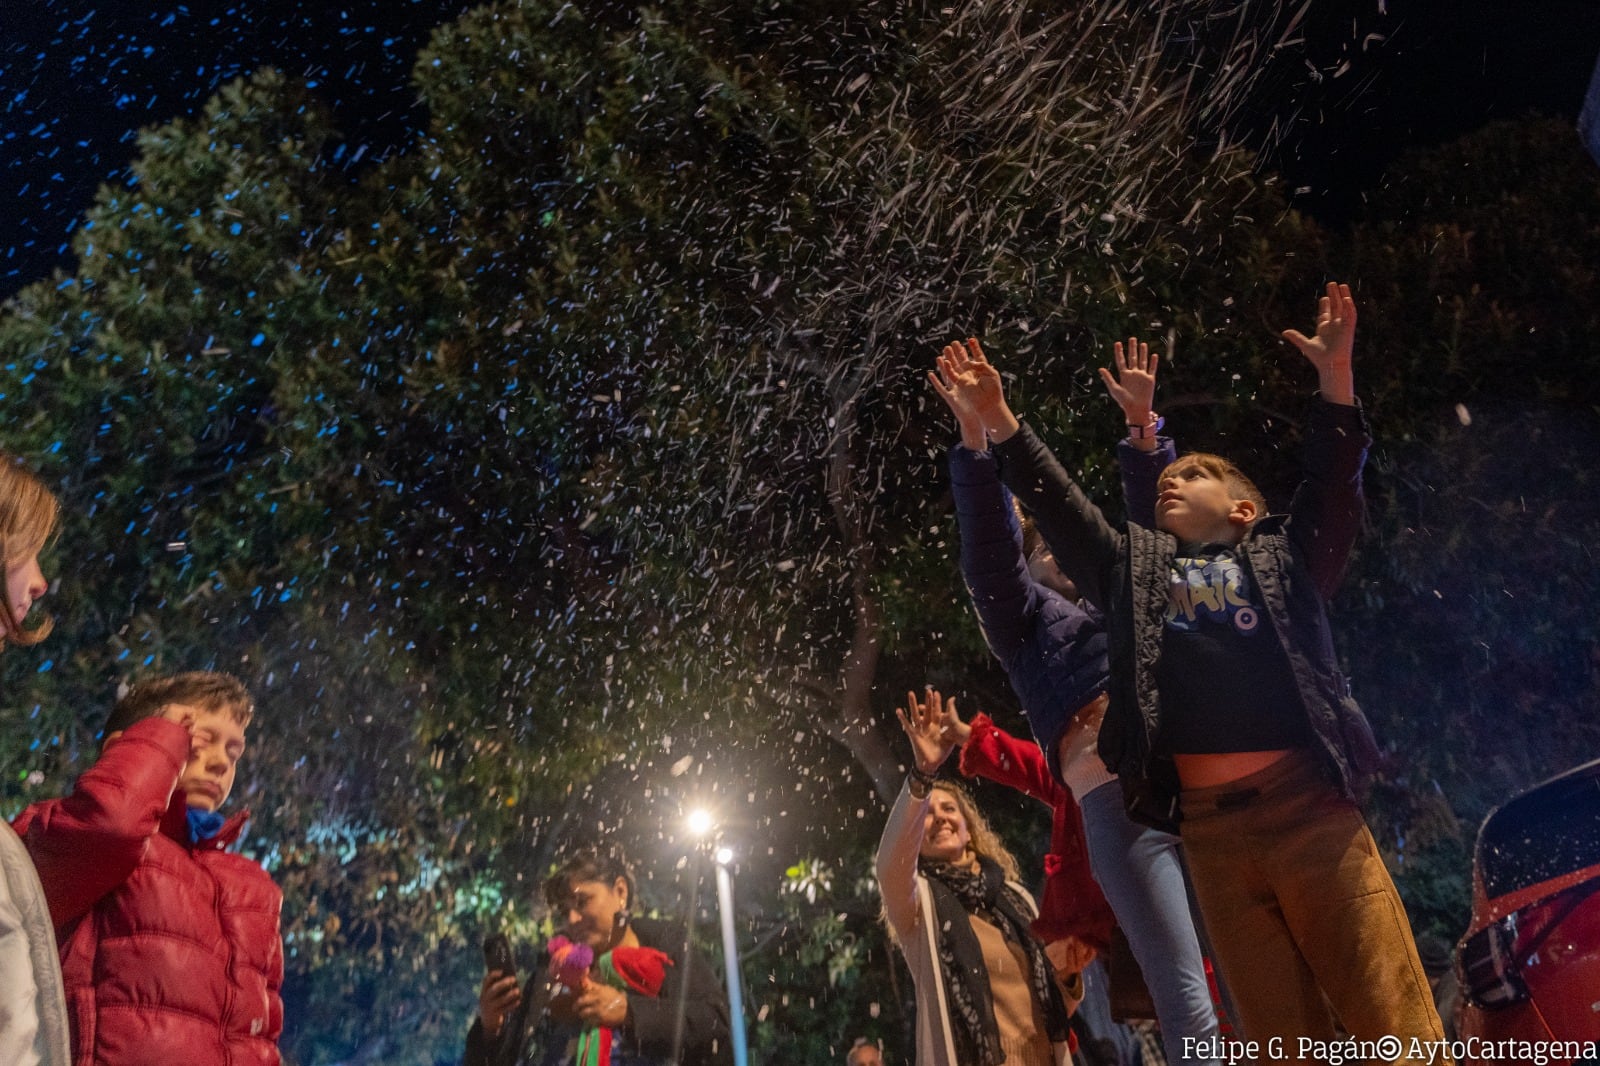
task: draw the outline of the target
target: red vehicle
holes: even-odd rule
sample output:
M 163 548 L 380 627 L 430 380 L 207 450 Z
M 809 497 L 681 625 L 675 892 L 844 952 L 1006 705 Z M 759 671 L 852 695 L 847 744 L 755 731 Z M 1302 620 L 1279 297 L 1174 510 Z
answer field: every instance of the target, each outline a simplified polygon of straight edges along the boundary
M 1600 759 L 1539 784 L 1489 813 L 1480 830 L 1475 850 L 1472 924 L 1458 946 L 1456 966 L 1463 999 L 1456 1020 L 1460 1039 L 1503 1040 L 1600 1042 Z M 1579 1058 L 1551 1056 L 1550 1066 L 1565 1066 Z M 1462 1065 L 1492 1061 L 1468 1056 Z

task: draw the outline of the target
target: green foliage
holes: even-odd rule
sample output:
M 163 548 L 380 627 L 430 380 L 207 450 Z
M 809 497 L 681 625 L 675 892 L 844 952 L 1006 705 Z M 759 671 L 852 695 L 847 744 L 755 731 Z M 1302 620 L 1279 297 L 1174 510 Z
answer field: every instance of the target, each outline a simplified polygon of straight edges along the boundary
M 879 916 L 879 901 L 868 858 L 858 853 L 843 861 L 804 857 L 786 870 L 779 888 L 776 934 L 763 939 L 762 954 L 779 965 L 769 970 L 774 979 L 752 984 L 750 1012 L 759 1022 L 754 1032 L 752 1054 L 763 1061 L 823 1062 L 842 1059 L 855 1036 L 870 1035 L 891 1049 L 903 1044 L 905 1056 L 913 1056 L 912 1045 L 904 1041 L 911 1020 L 905 999 L 910 991 L 908 977 L 893 948 Z
M 1361 288 L 1362 351 L 1372 353 L 1360 377 L 1379 441 L 1368 476 L 1370 531 L 1341 601 L 1339 620 L 1357 692 L 1394 759 L 1388 782 L 1375 799 L 1375 831 L 1394 861 L 1417 923 L 1455 936 L 1466 926 L 1470 845 L 1484 814 L 1519 790 L 1583 760 L 1600 742 L 1593 710 L 1597 682 L 1594 568 L 1589 547 L 1600 532 L 1592 457 L 1600 436 L 1600 359 L 1592 342 L 1600 323 L 1600 192 L 1589 160 L 1565 123 L 1527 120 L 1500 124 L 1401 164 L 1347 244 Z

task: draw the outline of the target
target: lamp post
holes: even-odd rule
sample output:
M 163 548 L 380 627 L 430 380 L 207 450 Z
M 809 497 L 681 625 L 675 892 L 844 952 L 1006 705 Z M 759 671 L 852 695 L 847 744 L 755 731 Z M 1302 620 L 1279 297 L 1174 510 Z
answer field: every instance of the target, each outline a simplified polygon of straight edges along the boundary
M 730 866 L 734 857 L 732 850 L 726 847 L 719 847 L 715 853 L 717 885 L 729 1003 L 735 1066 L 748 1066 L 748 1053 L 742 1001 L 742 988 L 734 923 L 733 887 Z
M 738 952 L 734 921 L 733 887 L 730 866 L 734 859 L 733 849 L 719 845 L 713 853 L 716 869 L 719 911 L 728 993 L 734 1066 L 748 1066 L 749 1061 L 742 998 L 742 985 L 738 963 Z M 687 815 L 686 824 L 691 835 L 699 840 L 705 841 L 715 828 L 715 818 L 706 809 L 695 809 Z

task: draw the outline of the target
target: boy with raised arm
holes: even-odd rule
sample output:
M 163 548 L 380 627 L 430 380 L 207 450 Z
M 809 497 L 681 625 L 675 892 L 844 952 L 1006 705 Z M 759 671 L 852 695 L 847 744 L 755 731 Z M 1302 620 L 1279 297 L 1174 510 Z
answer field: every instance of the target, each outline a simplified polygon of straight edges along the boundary
M 117 702 L 106 724 L 101 755 L 65 797 L 30 805 L 14 824 L 38 868 L 60 944 L 75 1066 L 152 1066 L 176 1063 L 278 1066 L 283 950 L 279 931 L 280 891 L 260 865 L 226 849 L 241 833 L 247 813 L 227 818 L 219 812 L 231 792 L 254 706 L 242 683 L 227 674 L 198 672 L 141 681 Z
M 1306 436 L 1303 479 L 1286 514 L 1268 514 L 1260 491 L 1229 461 L 1203 453 L 1184 456 L 1159 473 L 1152 530 L 1131 519 L 1125 532 L 1114 529 L 1043 445 L 1006 405 L 999 376 L 975 341 L 951 347 L 950 381 L 979 413 L 1005 483 L 1031 513 L 1065 573 L 1108 617 L 1112 684 L 1098 751 L 1121 780 L 1130 814 L 1152 823 L 1179 826 L 1201 910 L 1256 1058 L 1310 1061 L 1354 1058 L 1346 1046 L 1330 1051 L 1341 1024 L 1362 1045 L 1361 1058 L 1446 1063 L 1439 1023 L 1401 902 L 1354 799 L 1359 780 L 1377 764 L 1377 745 L 1339 670 L 1324 606 L 1343 572 L 1362 514 L 1361 471 L 1371 436 L 1354 396 L 1352 362 L 1356 309 L 1348 287 L 1330 284 L 1319 302 L 1316 334 L 1283 333 L 1317 370 L 1320 388 Z M 1130 498 L 1130 516 L 1152 509 Z

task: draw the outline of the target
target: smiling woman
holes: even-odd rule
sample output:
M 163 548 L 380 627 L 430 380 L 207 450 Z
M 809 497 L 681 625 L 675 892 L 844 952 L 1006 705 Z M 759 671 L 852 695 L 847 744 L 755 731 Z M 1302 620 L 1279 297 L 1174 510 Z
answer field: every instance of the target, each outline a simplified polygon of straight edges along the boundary
M 963 788 L 932 776 L 955 749 L 955 737 L 941 725 L 942 700 L 931 687 L 922 701 L 908 693 L 908 706 L 896 712 L 916 754 L 914 767 L 890 815 L 877 854 L 877 872 L 886 921 L 913 974 L 917 999 L 917 1062 L 926 1066 L 1044 1066 L 1068 1061 L 1068 1013 L 1054 968 L 1029 927 L 1038 912 L 1033 900 L 1017 881 L 1018 866 Z

